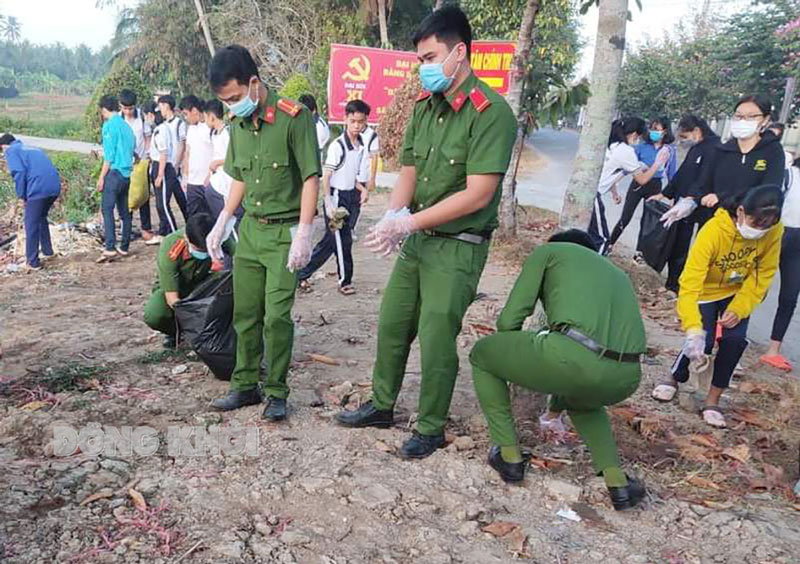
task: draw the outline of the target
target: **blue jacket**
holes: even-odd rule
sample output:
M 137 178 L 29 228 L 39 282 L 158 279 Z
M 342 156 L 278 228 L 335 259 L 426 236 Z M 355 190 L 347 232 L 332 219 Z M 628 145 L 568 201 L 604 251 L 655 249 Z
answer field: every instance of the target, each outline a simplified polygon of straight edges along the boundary
M 10 144 L 5 151 L 5 156 L 8 168 L 15 182 L 16 193 L 19 198 L 25 201 L 59 196 L 61 188 L 61 180 L 57 170 L 43 150 L 25 146 L 22 142 L 17 140 Z
M 669 158 L 664 168 L 660 169 L 654 174 L 653 178 L 662 178 L 666 171 L 667 180 L 671 182 L 677 171 L 677 149 L 672 145 L 662 145 L 662 147 L 668 147 L 670 154 Z M 657 154 L 659 150 L 652 143 L 642 142 L 635 146 L 636 153 L 639 160 L 649 167 L 653 165 Z
M 109 163 L 110 169 L 118 171 L 123 177 L 127 178 L 131 176 L 134 160 L 134 154 L 136 142 L 132 129 L 118 113 L 116 113 L 103 124 L 102 132 L 104 160 Z

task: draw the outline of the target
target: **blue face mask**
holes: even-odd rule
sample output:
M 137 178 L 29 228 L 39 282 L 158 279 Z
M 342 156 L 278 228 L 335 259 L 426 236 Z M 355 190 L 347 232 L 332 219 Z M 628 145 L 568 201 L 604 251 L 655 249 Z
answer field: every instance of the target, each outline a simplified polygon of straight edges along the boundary
M 422 85 L 425 90 L 434 93 L 440 93 L 446 91 L 452 84 L 458 69 L 458 65 L 452 76 L 448 77 L 444 74 L 444 63 L 448 60 L 455 50 L 455 47 L 442 63 L 429 63 L 421 64 L 419 68 L 419 74 Z
M 243 118 L 250 116 L 254 112 L 257 107 L 257 101 L 253 101 L 250 97 L 250 88 L 251 82 L 248 86 L 248 91 L 247 95 L 237 102 L 232 104 L 224 103 L 227 107 L 235 116 Z
M 207 260 L 209 257 L 209 253 L 200 251 L 192 249 L 190 251 L 191 256 L 198 260 Z
M 656 142 L 660 141 L 663 137 L 663 132 L 661 131 L 652 130 L 649 132 L 649 136 L 651 140 L 651 141 Z

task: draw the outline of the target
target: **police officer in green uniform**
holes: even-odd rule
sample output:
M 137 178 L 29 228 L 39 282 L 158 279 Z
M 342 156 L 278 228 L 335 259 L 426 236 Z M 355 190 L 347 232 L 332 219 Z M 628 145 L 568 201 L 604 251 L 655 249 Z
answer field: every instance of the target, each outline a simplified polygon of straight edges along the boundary
M 551 395 L 549 410 L 540 419 L 540 427 L 560 432 L 566 431 L 559 419 L 565 410 L 591 452 L 595 471 L 604 477 L 614 508 L 620 510 L 635 506 L 646 493 L 642 483 L 625 475 L 621 468 L 616 446 L 605 408 L 632 395 L 640 384 L 640 356 L 646 349 L 646 335 L 635 291 L 627 275 L 599 254 L 588 233 L 576 229 L 552 236 L 549 243 L 536 248 L 528 258 L 497 321 L 497 333 L 479 340 L 470 355 L 476 392 L 488 424 L 492 445 L 488 461 L 506 482 L 523 481 L 525 467 L 514 427 L 508 382 Z M 522 330 L 524 320 L 533 314 L 537 301 L 542 302 L 549 326 L 538 332 Z
M 144 321 L 151 328 L 165 334 L 164 344 L 165 348 L 174 348 L 176 332 L 175 314 L 173 310 L 175 302 L 187 296 L 200 284 L 213 275 L 212 262 L 206 248 L 206 239 L 214 224 L 214 220 L 208 214 L 200 213 L 191 216 L 184 227 L 165 237 L 160 244 L 157 262 L 158 278 L 151 295 L 144 309 Z M 223 244 L 224 251 L 230 255 L 234 255 L 235 243 L 232 238 Z
M 317 204 L 318 182 L 321 169 L 314 122 L 310 111 L 301 104 L 281 98 L 261 81 L 256 64 L 248 51 L 241 46 L 233 45 L 217 51 L 209 66 L 209 81 L 216 95 L 234 116 L 230 128 L 230 143 L 223 169 L 233 178 L 229 197 L 208 239 L 208 249 L 214 259 L 221 253 L 220 245 L 232 231 L 235 220 L 234 213 L 241 203 L 246 212 L 239 228 L 239 241 L 233 267 L 234 289 L 234 326 L 237 336 L 236 363 L 228 395 L 212 402 L 212 408 L 230 410 L 260 402 L 259 371 L 262 353 L 266 351 L 268 376 L 263 390 L 267 400 L 263 418 L 276 421 L 286 418 L 287 376 L 291 359 L 294 332 L 291 314 L 297 283 L 296 272 L 308 263 L 311 255 L 312 226 Z
M 377 358 L 374 366 L 372 399 L 357 410 L 338 413 L 337 422 L 349 427 L 385 427 L 392 424 L 393 410 L 404 378 L 407 359 L 412 342 L 419 336 L 422 370 L 417 427 L 399 453 L 405 458 L 423 458 L 444 445 L 444 429 L 458 370 L 457 339 L 464 314 L 474 298 L 487 256 L 491 232 L 497 227 L 497 210 L 501 194 L 500 185 L 508 166 L 516 132 L 516 122 L 508 103 L 475 76 L 470 67 L 471 25 L 458 7 L 448 6 L 432 13 L 422 22 L 414 38 L 421 65 L 419 71 L 424 90 L 417 101 L 405 135 L 401 172 L 392 194 L 389 211 L 368 236 L 367 244 L 380 253 L 392 252 L 405 238 L 400 254 L 383 295 L 378 330 Z

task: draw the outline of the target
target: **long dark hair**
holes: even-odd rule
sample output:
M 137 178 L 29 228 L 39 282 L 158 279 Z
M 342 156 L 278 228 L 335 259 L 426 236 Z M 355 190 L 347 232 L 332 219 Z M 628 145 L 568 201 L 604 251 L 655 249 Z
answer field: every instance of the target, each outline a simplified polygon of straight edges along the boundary
M 705 120 L 698 116 L 691 114 L 683 116 L 680 120 L 678 126 L 678 130 L 682 132 L 690 132 L 696 128 L 700 129 L 704 140 L 710 137 L 715 137 L 716 135 Z
M 736 222 L 738 207 L 743 207 L 745 214 L 752 217 L 757 225 L 774 225 L 780 220 L 784 198 L 781 187 L 774 184 L 768 184 L 751 188 L 744 192 L 726 199 L 722 205 Z
M 664 130 L 661 142 L 664 145 L 671 145 L 675 140 L 671 127 L 671 123 L 667 117 L 658 117 L 660 118 L 653 119 L 650 124 L 651 130 L 656 125 L 660 125 Z M 649 134 L 644 137 L 645 142 L 651 144 L 655 143 L 650 139 Z
M 610 135 L 609 136 L 608 147 L 615 143 L 627 143 L 627 136 L 633 133 L 638 133 L 641 137 L 646 131 L 646 125 L 643 119 L 636 117 L 625 117 L 612 122 Z

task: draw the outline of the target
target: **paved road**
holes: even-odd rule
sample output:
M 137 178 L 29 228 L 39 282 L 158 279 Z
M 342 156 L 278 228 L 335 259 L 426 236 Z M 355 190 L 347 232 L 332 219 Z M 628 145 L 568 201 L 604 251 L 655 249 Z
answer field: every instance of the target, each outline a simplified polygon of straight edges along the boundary
M 47 150 L 76 152 L 86 154 L 96 151 L 101 152 L 102 148 L 97 144 L 78 141 L 43 138 L 20 135 L 16 135 L 22 142 L 28 145 L 41 148 Z
M 531 136 L 530 141 L 537 151 L 546 158 L 547 163 L 544 168 L 518 184 L 518 199 L 520 203 L 544 208 L 560 213 L 565 190 L 572 172 L 578 145 L 578 134 L 572 131 L 556 131 L 548 128 L 538 131 Z M 777 306 L 777 299 L 780 283 L 777 275 L 764 303 L 752 316 L 749 336 L 758 343 L 767 343 L 770 337 L 772 322 Z M 800 307 L 793 318 L 784 341 L 784 352 L 796 365 L 800 365 Z M 641 205 L 635 217 L 622 236 L 621 241 L 626 248 L 622 250 L 618 244 L 617 249 L 630 255 L 635 245 L 641 211 Z M 608 200 L 607 211 L 609 223 L 612 227 L 619 218 L 622 206 L 616 206 Z M 622 194 L 628 188 L 620 185 Z

